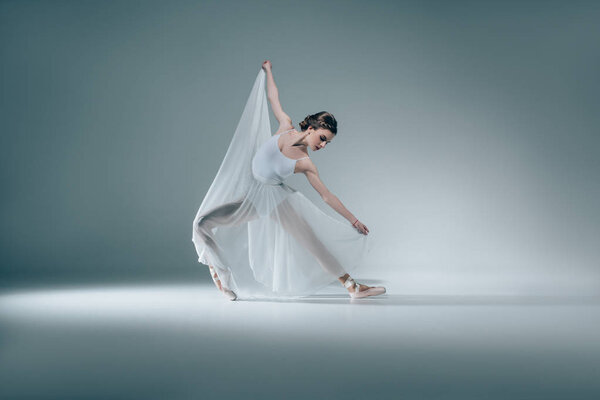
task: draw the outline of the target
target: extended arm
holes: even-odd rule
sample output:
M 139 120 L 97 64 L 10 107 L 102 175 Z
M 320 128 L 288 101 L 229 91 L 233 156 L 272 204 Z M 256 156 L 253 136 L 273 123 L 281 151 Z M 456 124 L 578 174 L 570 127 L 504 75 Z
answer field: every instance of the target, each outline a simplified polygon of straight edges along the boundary
M 299 161 L 299 163 L 305 163 L 307 168 L 303 171 L 310 183 L 321 196 L 325 203 L 327 204 L 351 223 L 355 222 L 357 219 L 342 203 L 323 183 L 320 178 L 316 166 L 310 161 L 308 159 Z

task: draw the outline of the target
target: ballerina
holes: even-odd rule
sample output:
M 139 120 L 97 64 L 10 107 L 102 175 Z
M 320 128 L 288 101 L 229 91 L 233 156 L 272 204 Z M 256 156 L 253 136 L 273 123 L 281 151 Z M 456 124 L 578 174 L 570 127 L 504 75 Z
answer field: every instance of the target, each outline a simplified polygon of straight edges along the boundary
M 324 111 L 308 116 L 299 124 L 300 131 L 295 129 L 290 117 L 283 111 L 271 69 L 271 62 L 267 60 L 263 63 L 225 158 L 194 219 L 192 239 L 201 263 L 208 265 L 214 283 L 231 301 L 241 298 L 302 297 L 313 293 L 337 279 L 348 291 L 351 298 L 360 298 L 383 294 L 387 291 L 381 286 L 373 287 L 356 282 L 349 273 L 362 263 L 370 249 L 367 226 L 356 218 L 321 181 L 317 168 L 308 155 L 308 149 L 315 151 L 324 150 L 337 134 L 337 122 L 332 114 Z M 350 223 L 345 224 L 325 214 L 300 192 L 285 183 L 286 177 L 301 172 L 325 202 Z M 267 97 L 280 128 L 271 136 L 269 117 L 266 102 Z M 267 94 L 264 88 L 265 77 L 267 82 Z

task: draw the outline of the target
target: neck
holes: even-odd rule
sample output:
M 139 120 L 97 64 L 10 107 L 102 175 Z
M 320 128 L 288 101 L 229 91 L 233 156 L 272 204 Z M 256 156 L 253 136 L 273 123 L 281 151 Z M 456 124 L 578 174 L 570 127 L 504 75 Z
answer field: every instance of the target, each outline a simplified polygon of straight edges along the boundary
M 293 144 L 296 146 L 304 146 L 305 148 L 309 145 L 308 144 L 306 140 L 306 135 L 305 137 L 298 141 Z M 302 131 L 301 133 L 303 133 Z

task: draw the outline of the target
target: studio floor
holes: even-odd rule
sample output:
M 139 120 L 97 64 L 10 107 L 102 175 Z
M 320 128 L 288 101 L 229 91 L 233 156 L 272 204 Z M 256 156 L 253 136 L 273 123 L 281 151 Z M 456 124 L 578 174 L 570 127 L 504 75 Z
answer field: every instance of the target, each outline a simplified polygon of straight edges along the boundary
M 322 293 L 299 301 L 229 301 L 210 283 L 196 284 L 62 287 L 6 290 L 0 293 L 0 398 L 11 399 L 321 399 L 600 399 L 600 298 L 587 296 L 407 295 L 392 292 L 378 298 L 350 300 L 341 287 L 329 288 Z

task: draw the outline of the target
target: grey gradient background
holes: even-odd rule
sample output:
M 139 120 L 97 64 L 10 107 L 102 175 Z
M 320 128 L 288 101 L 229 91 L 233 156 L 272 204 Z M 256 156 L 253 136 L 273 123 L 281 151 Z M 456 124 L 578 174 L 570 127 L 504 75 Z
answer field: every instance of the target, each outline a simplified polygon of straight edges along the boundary
M 296 125 L 308 114 L 327 109 L 338 118 L 339 135 L 324 152 L 311 155 L 326 185 L 369 227 L 376 245 L 370 265 L 363 268 L 361 276 L 380 279 L 397 291 L 423 293 L 558 292 L 597 293 L 599 286 L 600 232 L 599 123 L 600 6 L 598 2 L 503 2 L 263 1 L 255 2 L 193 1 L 1 1 L 0 6 L 0 128 L 2 132 L 1 283 L 5 286 L 90 282 L 207 281 L 210 276 L 198 261 L 191 240 L 191 222 L 222 160 L 262 61 L 270 58 L 283 107 Z M 335 215 L 300 175 L 290 181 L 329 213 Z
M 0 1 L 1 260 L 0 269 L 0 399 L 310 399 L 600 399 L 600 311 L 600 197 L 599 162 L 600 3 L 571 1 L 413 1 L 253 1 Z M 310 154 L 327 186 L 369 227 L 374 243 L 371 262 L 354 276 L 361 282 L 386 284 L 387 295 L 352 302 L 339 284 L 324 294 L 293 302 L 228 301 L 215 289 L 191 242 L 192 220 L 224 156 L 263 59 L 271 59 L 283 106 L 296 125 L 308 114 L 327 109 L 339 120 L 339 135 L 325 150 Z M 338 217 L 299 174 L 289 181 L 329 214 Z

